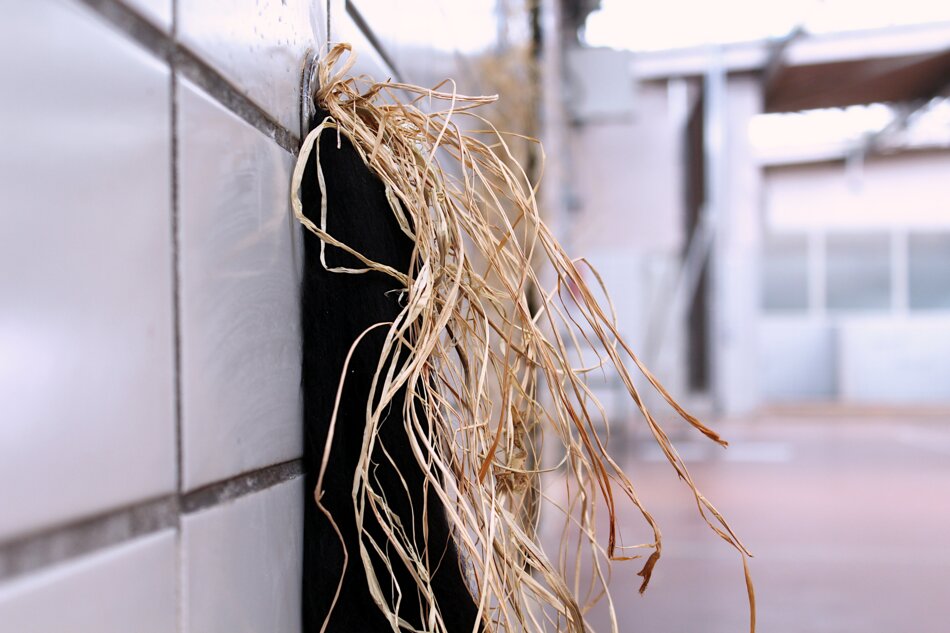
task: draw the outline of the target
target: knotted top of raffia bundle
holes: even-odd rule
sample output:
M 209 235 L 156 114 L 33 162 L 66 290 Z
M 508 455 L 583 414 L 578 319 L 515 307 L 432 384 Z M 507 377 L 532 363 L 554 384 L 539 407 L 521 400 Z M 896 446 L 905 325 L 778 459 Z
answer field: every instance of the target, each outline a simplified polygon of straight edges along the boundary
M 710 528 L 740 552 L 746 574 L 754 629 L 754 600 L 746 562 L 747 551 L 712 504 L 699 491 L 669 439 L 645 405 L 627 366 L 635 367 L 681 417 L 709 439 L 725 446 L 725 441 L 678 405 L 619 335 L 612 310 L 597 303 L 601 280 L 585 260 L 569 258 L 540 217 L 535 185 L 513 158 L 505 139 L 516 137 L 499 131 L 477 111 L 498 98 L 461 96 L 448 81 L 441 90 L 347 76 L 354 60 L 348 44 L 338 44 L 321 60 L 316 104 L 330 114 L 306 136 L 294 174 L 292 201 L 296 218 L 326 244 L 351 252 L 363 267 L 329 269 L 345 275 L 375 270 L 393 276 L 404 288 L 401 315 L 390 325 L 374 381 L 379 400 L 368 403 L 362 454 L 352 490 L 358 524 L 370 512 L 387 526 L 387 543 L 375 543 L 364 529 L 361 553 L 373 596 L 381 596 L 388 579 L 378 578 L 367 552 L 384 552 L 414 569 L 420 594 L 431 601 L 433 630 L 445 630 L 430 582 L 429 559 L 401 529 L 375 487 L 371 457 L 380 421 L 398 393 L 418 394 L 400 404 L 417 461 L 444 504 L 486 629 L 510 631 L 586 631 L 585 614 L 595 600 L 606 600 L 616 627 L 607 579 L 611 562 L 641 559 L 642 593 L 661 554 L 660 530 L 639 499 L 634 486 L 594 430 L 607 416 L 584 379 L 590 370 L 609 367 L 616 372 L 669 463 L 693 492 L 698 510 Z M 385 187 L 392 212 L 416 248 L 408 275 L 367 258 L 325 231 L 334 202 L 323 195 L 319 223 L 305 217 L 299 198 L 300 184 L 310 152 L 317 151 L 318 179 L 325 195 L 317 141 L 323 133 L 345 136 Z M 627 546 L 618 543 L 617 506 L 626 502 L 636 507 L 654 535 L 651 542 Z M 564 522 L 561 552 L 545 552 L 538 535 L 538 519 Z M 541 446 L 552 462 L 543 464 L 564 487 L 556 495 L 541 487 Z M 589 566 L 592 585 L 577 590 L 576 561 Z M 598 530 L 594 512 L 601 507 L 607 514 L 606 530 Z M 380 608 L 397 624 L 399 619 L 385 600 L 377 599 Z M 585 278 L 597 279 L 593 290 Z

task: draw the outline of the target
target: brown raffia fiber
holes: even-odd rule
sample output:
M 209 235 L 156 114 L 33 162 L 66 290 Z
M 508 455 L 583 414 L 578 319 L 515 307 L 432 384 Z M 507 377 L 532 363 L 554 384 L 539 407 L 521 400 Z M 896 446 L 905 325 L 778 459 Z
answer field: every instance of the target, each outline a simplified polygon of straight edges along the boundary
M 431 605 L 430 631 L 445 631 L 429 580 L 428 560 L 393 518 L 371 475 L 376 429 L 398 393 L 417 394 L 403 402 L 406 430 L 417 461 L 445 505 L 486 629 L 502 631 L 589 631 L 584 615 L 596 600 L 607 600 L 614 630 L 618 629 L 607 581 L 611 562 L 643 558 L 641 593 L 661 555 L 661 532 L 628 478 L 593 430 L 607 415 L 585 383 L 585 372 L 608 365 L 617 372 L 671 466 L 692 491 L 699 512 L 711 529 L 740 552 L 746 576 L 754 631 L 754 596 L 746 562 L 748 552 L 713 505 L 700 493 L 666 434 L 645 406 L 625 363 L 632 363 L 682 418 L 712 441 L 727 444 L 713 431 L 682 409 L 619 336 L 610 308 L 601 307 L 581 270 L 601 281 L 585 260 L 570 259 L 540 219 L 536 190 L 509 150 L 509 139 L 525 137 L 500 132 L 477 111 L 498 98 L 462 96 L 451 89 L 435 89 L 347 76 L 354 59 L 348 44 L 333 46 L 320 65 L 316 103 L 330 115 L 305 137 L 293 175 L 292 204 L 296 218 L 323 242 L 354 254 L 363 267 L 329 269 L 340 274 L 360 274 L 373 269 L 392 276 L 404 287 L 401 314 L 393 323 L 377 324 L 388 331 L 371 392 L 383 395 L 367 405 L 362 453 L 351 492 L 359 526 L 371 514 L 385 527 L 387 543 L 374 542 L 368 531 L 362 531 L 359 552 L 346 552 L 362 559 L 373 597 L 397 630 L 405 625 L 384 596 L 389 579 L 377 577 L 371 558 L 401 559 L 415 574 L 420 593 Z M 386 188 L 392 212 L 416 247 L 409 275 L 368 259 L 325 231 L 327 215 L 338 211 L 323 194 L 318 223 L 303 215 L 298 191 L 310 152 L 316 152 L 320 190 L 325 193 L 317 140 L 324 133 L 347 137 Z M 629 546 L 619 544 L 616 511 L 618 503 L 633 503 L 652 531 L 653 541 Z M 545 523 L 557 518 L 564 523 L 563 541 L 575 548 L 573 559 L 543 550 L 537 528 L 539 502 Z M 547 454 L 557 454 L 564 487 L 556 496 L 540 488 L 542 441 Z M 529 307 L 528 288 L 540 289 L 538 261 L 551 272 L 556 284 L 539 292 L 541 306 Z M 579 589 L 575 568 L 583 558 L 595 586 Z M 600 355 L 585 366 L 575 365 L 581 340 Z M 606 535 L 597 531 L 595 507 L 607 508 Z M 325 458 L 313 497 L 319 507 Z

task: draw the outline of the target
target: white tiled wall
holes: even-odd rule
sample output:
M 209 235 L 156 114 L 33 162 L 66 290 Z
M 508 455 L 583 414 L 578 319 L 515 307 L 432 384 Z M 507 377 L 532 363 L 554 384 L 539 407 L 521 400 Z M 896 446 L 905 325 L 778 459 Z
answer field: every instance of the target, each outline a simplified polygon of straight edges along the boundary
M 0 585 L 0 631 L 12 633 L 62 633 L 67 632 L 124 633 L 163 633 L 176 630 L 176 600 L 175 534 L 172 530 L 166 530 L 57 565 L 31 575 Z
M 302 478 L 297 479 L 185 517 L 182 522 L 184 633 L 232 633 L 236 631 L 279 633 L 293 633 L 299 630 L 303 514 L 300 501 L 303 493 Z
M 174 362 L 171 215 L 170 75 L 168 67 L 76 3 L 45 0 L 20 4 L 0 19 L 1 90 L 0 177 L 3 225 L 0 233 L 0 534 L 1 539 L 175 490 Z
M 178 0 L 178 30 L 181 41 L 222 72 L 227 79 L 292 132 L 299 134 L 300 81 L 306 50 L 316 48 L 326 40 L 326 7 L 322 0 Z
M 264 466 L 298 457 L 302 440 L 300 397 L 299 276 L 293 233 L 300 231 L 289 210 L 289 184 L 293 157 L 184 79 L 178 91 L 179 135 L 178 154 L 179 180 L 183 488 L 187 490 Z
M 3 222 L 0 232 L 0 633 L 234 632 L 291 633 L 299 632 L 303 491 L 298 292 L 301 257 L 300 229 L 291 220 L 288 198 L 293 139 L 299 131 L 300 76 L 308 49 L 324 47 L 328 29 L 335 41 L 349 40 L 361 54 L 356 71 L 384 79 L 395 74 L 339 0 L 36 0 L 6 4 L 0 12 L 0 206 Z M 405 16 L 393 24 L 382 22 L 368 0 L 360 0 L 393 47 L 388 57 L 399 60 Z M 407 63 L 407 79 L 425 83 L 423 73 Z

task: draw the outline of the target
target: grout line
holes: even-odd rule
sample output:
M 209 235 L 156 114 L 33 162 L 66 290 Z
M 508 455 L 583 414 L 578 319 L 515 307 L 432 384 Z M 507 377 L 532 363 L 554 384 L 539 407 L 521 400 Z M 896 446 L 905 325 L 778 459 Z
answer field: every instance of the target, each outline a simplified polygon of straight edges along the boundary
M 273 140 L 286 151 L 295 155 L 300 145 L 299 138 L 294 134 L 275 121 L 256 104 L 235 88 L 221 75 L 205 62 L 193 54 L 187 49 L 179 45 L 176 49 L 176 62 L 179 72 L 211 96 L 228 110 Z
M 295 154 L 299 146 L 299 138 L 286 128 L 229 82 L 223 75 L 193 52 L 118 0 L 77 0 L 122 32 L 200 87 L 227 109 L 270 138 L 291 154 Z M 177 14 L 174 25 L 177 31 Z
M 161 530 L 175 527 L 178 522 L 179 504 L 176 495 L 168 495 L 78 521 L 72 524 L 28 535 L 0 546 L 0 580 L 4 580 L 46 567 L 53 564 Z
M 293 479 L 303 474 L 303 463 L 300 458 L 236 476 L 224 481 L 214 483 L 197 489 L 186 494 L 181 497 L 181 510 L 183 514 L 189 514 L 218 505 L 245 495 L 265 490 L 276 485 Z
M 303 460 L 297 459 L 241 474 L 182 495 L 172 494 L 113 510 L 96 516 L 28 535 L 0 544 L 0 582 L 36 570 L 165 529 L 179 527 L 182 514 L 192 513 L 270 488 L 281 483 L 292 480 L 304 474 Z
M 182 376 L 181 307 L 180 224 L 179 159 L 179 101 L 178 56 L 171 56 L 168 61 L 171 72 L 171 175 L 172 197 L 172 239 L 174 287 L 173 305 L 175 334 L 175 395 L 176 399 L 175 416 L 176 462 L 176 501 L 178 505 L 176 516 L 175 545 L 175 627 L 177 633 L 186 632 L 186 591 L 185 584 L 187 580 L 180 511 L 180 499 L 183 486 L 183 405 L 182 401 L 183 385 Z M 170 0 L 171 8 L 170 38 L 173 46 L 177 45 L 179 0 Z
M 170 95 L 171 127 L 171 238 L 173 294 L 172 300 L 173 311 L 175 394 L 176 489 L 180 494 L 183 484 L 183 429 L 182 420 L 183 410 L 182 349 L 181 334 L 182 330 L 181 297 L 180 212 L 178 145 L 179 120 L 178 111 L 178 88 L 179 84 L 176 65 L 174 58 L 171 62 L 171 88 Z
M 77 0 L 82 4 L 98 14 L 107 21 L 159 58 L 167 61 L 173 53 L 175 45 L 172 39 L 158 27 L 118 0 Z

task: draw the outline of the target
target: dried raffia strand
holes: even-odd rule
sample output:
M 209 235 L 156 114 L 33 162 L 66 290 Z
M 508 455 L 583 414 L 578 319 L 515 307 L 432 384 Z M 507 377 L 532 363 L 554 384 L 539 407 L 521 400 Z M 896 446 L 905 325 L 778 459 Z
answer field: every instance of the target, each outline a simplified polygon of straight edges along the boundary
M 352 489 L 362 551 L 346 553 L 362 559 L 372 595 L 395 629 L 408 626 L 385 597 L 389 579 L 378 579 L 372 560 L 401 560 L 414 574 L 421 596 L 431 605 L 428 631 L 446 630 L 430 582 L 429 559 L 403 530 L 372 477 L 371 455 L 378 460 L 377 429 L 399 393 L 414 394 L 401 404 L 412 451 L 436 494 L 442 499 L 487 629 L 503 631 L 586 631 L 585 612 L 599 599 L 606 597 L 614 631 L 618 627 L 607 584 L 610 562 L 644 557 L 628 551 L 639 547 L 650 552 L 640 573 L 643 592 L 661 552 L 660 530 L 639 499 L 633 485 L 594 432 L 594 420 L 607 417 L 584 381 L 587 372 L 607 365 L 616 371 L 670 464 L 691 490 L 703 520 L 742 555 L 754 632 L 754 595 L 746 561 L 748 552 L 712 504 L 700 493 L 675 449 L 643 401 L 623 360 L 628 358 L 683 419 L 708 438 L 725 446 L 719 436 L 681 408 L 620 337 L 612 313 L 600 307 L 593 291 L 603 292 L 601 280 L 585 260 L 570 260 L 540 218 L 533 185 L 507 149 L 506 136 L 473 110 L 497 97 L 471 97 L 404 84 L 346 77 L 354 60 L 348 44 L 334 46 L 320 63 L 317 103 L 330 115 L 306 136 L 293 174 L 292 205 L 296 218 L 323 242 L 355 255 L 364 267 L 329 269 L 347 275 L 375 270 L 394 277 L 405 287 L 404 308 L 394 322 L 376 325 L 388 330 L 370 393 L 382 395 L 367 402 L 364 442 Z M 383 181 L 393 214 L 416 246 L 409 275 L 368 259 L 326 233 L 326 219 L 334 204 L 326 199 L 318 140 L 326 131 L 349 139 L 370 170 Z M 535 434 L 562 446 L 566 501 L 559 503 L 541 491 Z M 625 547 L 617 545 L 616 504 L 625 499 L 637 508 L 653 532 L 654 542 Z M 561 553 L 552 559 L 540 546 L 533 498 L 544 502 L 546 510 L 565 514 Z M 315 152 L 322 203 L 319 225 L 304 216 L 298 192 L 310 152 Z M 527 302 L 528 289 L 541 287 L 533 262 L 540 260 L 554 273 L 555 287 L 540 297 L 541 308 L 532 313 Z M 597 363 L 574 368 L 571 359 L 581 339 L 598 343 Z M 609 520 L 606 548 L 597 539 L 595 507 L 605 505 Z M 369 514 L 382 525 L 387 542 L 377 542 L 362 525 Z M 590 586 L 582 591 L 579 584 L 582 554 L 593 571 Z M 588 268 L 598 281 L 594 290 L 587 285 L 580 269 Z M 314 497 L 322 511 L 319 482 Z M 447 159 L 455 162 L 451 169 L 440 166 Z M 318 483 L 328 462 L 325 455 Z

